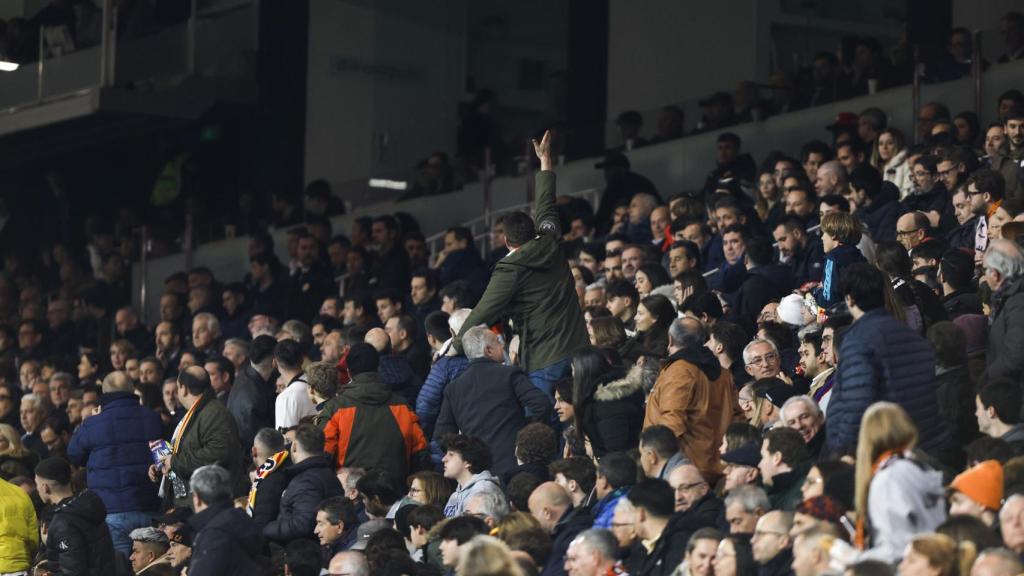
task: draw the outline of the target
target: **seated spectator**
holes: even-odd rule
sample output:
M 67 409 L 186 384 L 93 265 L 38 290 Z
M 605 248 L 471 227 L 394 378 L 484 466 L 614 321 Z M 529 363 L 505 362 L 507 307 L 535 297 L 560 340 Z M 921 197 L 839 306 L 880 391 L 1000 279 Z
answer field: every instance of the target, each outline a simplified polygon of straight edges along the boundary
M 590 496 L 596 482 L 596 468 L 592 459 L 581 455 L 554 461 L 549 467 L 550 475 L 555 483 L 562 487 L 569 494 L 573 508 L 581 508 L 585 502 Z
M 673 470 L 688 461 L 680 450 L 674 432 L 665 425 L 648 426 L 640 433 L 639 446 L 640 465 L 646 477 L 666 480 Z
M 572 565 L 568 572 L 582 576 L 598 576 L 604 574 L 615 574 L 624 570 L 619 558 L 619 542 L 611 530 L 594 528 L 581 532 L 570 544 L 566 553 L 566 564 Z
M 633 332 L 635 328 L 635 318 L 640 302 L 638 292 L 631 282 L 622 279 L 609 282 L 606 287 L 607 306 L 611 313 L 621 321 L 628 332 Z
M 564 567 L 564 559 L 570 544 L 580 533 L 593 525 L 593 518 L 587 510 L 574 509 L 568 492 L 555 482 L 548 482 L 539 486 L 529 498 L 529 509 L 531 514 L 539 523 L 541 528 L 552 537 L 552 548 L 548 560 L 540 571 L 541 576 L 560 576 L 566 574 Z
M 1020 423 L 1019 407 L 1022 401 L 1020 387 L 1014 382 L 1003 379 L 992 379 L 979 389 L 976 398 L 976 412 L 978 427 L 981 433 L 993 438 L 999 439 L 1012 445 L 1024 445 L 1024 427 Z
M 998 512 L 1002 502 L 1003 486 L 1003 467 L 997 460 L 989 460 L 978 464 L 958 475 L 949 486 L 950 492 L 950 515 L 966 515 L 980 518 L 988 527 L 993 527 L 998 517 Z
M 818 460 L 823 456 L 826 434 L 826 423 L 824 413 L 811 397 L 802 395 L 793 397 L 785 401 L 781 409 L 781 421 L 783 425 L 799 432 L 807 448 L 808 454 L 812 460 Z
M 464 513 L 467 500 L 475 494 L 486 492 L 494 493 L 504 498 L 498 479 L 491 471 L 492 457 L 490 449 L 481 439 L 462 435 L 449 435 L 444 441 L 445 456 L 443 460 L 444 477 L 457 482 L 457 488 L 451 495 L 444 509 L 445 516 L 449 518 L 460 516 Z
M 386 470 L 392 477 L 403 478 L 407 476 L 414 457 L 426 457 L 427 443 L 415 415 L 400 398 L 381 383 L 377 371 L 379 361 L 376 350 L 367 343 L 352 344 L 348 357 L 348 364 L 353 381 L 340 390 L 341 405 L 325 428 L 325 451 L 334 457 L 336 467 L 376 468 Z
M 753 441 L 747 441 L 737 447 L 723 452 L 721 459 L 725 463 L 724 474 L 725 482 L 723 486 L 723 493 L 727 494 L 737 487 L 749 485 L 756 486 L 760 484 L 759 465 L 761 459 L 760 450 L 760 438 L 756 437 Z
M 784 216 L 773 230 L 773 236 L 777 244 L 781 263 L 790 266 L 793 271 L 795 285 L 800 286 L 809 283 L 821 281 L 824 253 L 821 239 L 818 235 L 806 233 L 806 223 L 798 216 Z
M 786 574 L 793 561 L 792 540 L 789 535 L 792 526 L 793 516 L 792 512 L 774 510 L 767 513 L 758 520 L 751 541 L 754 559 L 760 567 L 760 573 L 767 574 Z
M 674 500 L 672 488 L 664 480 L 646 479 L 637 483 L 629 492 L 625 501 L 635 516 L 635 528 L 641 545 L 646 541 L 645 550 L 635 552 L 643 555 L 636 564 L 638 574 L 656 576 L 668 576 L 682 562 L 688 540 L 692 533 L 679 520 L 679 516 L 674 515 Z
M 519 369 L 502 365 L 503 349 L 496 335 L 483 327 L 473 327 L 462 336 L 462 346 L 469 361 L 469 367 L 445 389 L 440 412 L 434 429 L 434 440 L 441 441 L 449 434 L 457 432 L 483 440 L 491 449 L 494 466 L 486 466 L 499 476 L 512 471 L 516 467 L 515 450 L 515 436 L 527 423 L 527 416 L 547 423 L 551 418 L 551 406 L 549 398 Z
M 592 509 L 595 528 L 611 528 L 615 508 L 619 501 L 636 482 L 637 475 L 636 464 L 629 456 L 621 452 L 610 452 L 602 457 L 598 462 L 594 495 L 597 499 Z
M 712 490 L 697 468 L 691 464 L 684 464 L 673 471 L 669 476 L 668 481 L 675 494 L 675 508 L 680 526 L 691 532 L 704 528 L 717 527 L 724 512 L 722 502 Z
M 744 485 L 733 488 L 726 497 L 724 503 L 724 514 L 730 534 L 752 536 L 760 519 L 771 510 L 770 499 L 763 489 L 754 485 Z
M 539 422 L 534 422 L 520 429 L 516 436 L 515 454 L 518 465 L 512 472 L 503 476 L 502 481 L 503 485 L 507 486 L 513 477 L 522 473 L 530 474 L 543 481 L 549 480 L 548 467 L 558 452 L 559 441 L 557 434 L 549 425 Z
M 779 428 L 769 430 L 763 441 L 761 451 L 761 460 L 758 465 L 773 509 L 778 510 L 792 511 L 802 499 L 801 487 L 810 467 L 810 456 L 800 433 L 789 428 Z
M 142 527 L 132 531 L 129 535 L 132 545 L 129 560 L 136 575 L 143 576 L 161 576 L 173 574 L 167 554 L 169 547 L 169 541 L 167 536 L 164 532 L 152 527 Z

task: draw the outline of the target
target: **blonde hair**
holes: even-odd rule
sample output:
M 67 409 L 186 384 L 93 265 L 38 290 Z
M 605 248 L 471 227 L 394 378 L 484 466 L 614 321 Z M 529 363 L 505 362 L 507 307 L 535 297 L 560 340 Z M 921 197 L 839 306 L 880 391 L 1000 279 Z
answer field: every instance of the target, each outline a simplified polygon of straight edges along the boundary
M 828 234 L 835 240 L 841 244 L 848 245 L 856 245 L 860 240 L 862 234 L 860 224 L 856 217 L 848 213 L 842 212 L 832 212 L 822 217 L 820 224 L 822 232 Z
M 499 521 L 495 529 L 495 535 L 503 541 L 507 541 L 512 534 L 541 529 L 540 524 L 536 518 L 527 512 L 517 511 L 509 514 Z
M 930 566 L 939 570 L 939 576 L 965 576 L 969 574 L 977 555 L 976 545 L 970 541 L 957 542 L 947 535 L 935 533 L 917 536 L 912 540 L 910 545 L 913 550 L 926 558 Z
M 0 455 L 17 457 L 19 458 L 25 456 L 29 451 L 24 447 L 19 433 L 14 427 L 8 424 L 0 424 L 0 434 L 7 440 L 9 445 L 7 450 L 0 452 Z
M 488 536 L 478 535 L 469 540 L 464 546 L 460 547 L 459 558 L 456 570 L 457 576 L 523 576 L 523 573 L 507 545 L 496 538 Z
M 867 502 L 870 483 L 873 476 L 877 460 L 885 453 L 891 451 L 903 452 L 915 448 L 918 438 L 918 430 L 903 408 L 891 402 L 877 402 L 868 407 L 861 420 L 857 446 L 856 461 L 855 503 L 858 518 L 867 521 Z

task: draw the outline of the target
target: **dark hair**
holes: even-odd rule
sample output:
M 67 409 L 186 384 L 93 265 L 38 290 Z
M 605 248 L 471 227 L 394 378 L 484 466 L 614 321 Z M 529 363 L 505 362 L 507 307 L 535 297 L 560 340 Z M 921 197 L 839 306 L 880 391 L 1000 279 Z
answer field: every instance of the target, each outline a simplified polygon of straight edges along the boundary
M 760 328 L 764 333 L 765 339 L 770 340 L 776 347 L 779 351 L 795 348 L 795 335 L 792 329 L 786 325 L 778 322 L 770 321 L 762 322 Z
M 1004 176 L 999 172 L 985 167 L 974 172 L 967 180 L 967 186 L 973 184 L 978 192 L 985 192 L 989 193 L 993 201 L 1001 200 L 1004 196 L 1006 186 Z
M 666 334 L 671 324 L 677 317 L 675 309 L 671 301 L 666 297 L 659 294 L 652 294 L 642 299 L 640 302 L 655 319 L 655 323 L 648 332 L 651 335 L 662 335 Z
M 1016 455 L 1016 451 L 1009 443 L 1004 440 L 986 435 L 982 435 L 966 445 L 964 449 L 968 462 L 980 462 L 988 460 L 996 460 L 1003 464 Z
M 536 422 L 526 425 L 516 434 L 515 449 L 515 456 L 525 464 L 534 464 L 547 465 L 558 451 L 559 441 L 556 432 L 549 426 L 540 422 Z
M 752 265 L 757 266 L 761 266 L 771 264 L 773 259 L 773 248 L 772 243 L 766 238 L 757 236 L 746 241 L 746 255 L 749 259 Z
M 849 203 L 843 196 L 836 194 L 830 194 L 822 196 L 819 200 L 819 203 L 828 206 L 837 208 L 840 212 L 849 213 Z
M 53 456 L 43 460 L 36 465 L 34 472 L 36 476 L 55 483 L 60 486 L 70 486 L 72 473 L 70 463 L 63 458 L 57 456 Z
M 431 529 L 445 518 L 443 511 L 438 506 L 428 505 L 417 506 L 410 512 L 406 520 L 410 527 L 421 527 L 427 530 Z
M 356 342 L 350 346 L 347 358 L 347 365 L 352 378 L 362 373 L 375 372 L 378 370 L 379 362 L 379 354 L 373 346 L 364 342 Z
M 603 350 L 594 346 L 585 346 L 574 353 L 571 360 L 573 385 L 572 404 L 577 407 L 581 407 L 591 399 L 597 388 L 599 379 L 610 371 L 612 367 Z M 582 409 L 577 412 L 577 425 L 581 416 Z
M 1009 379 L 998 378 L 987 381 L 978 391 L 978 396 L 982 405 L 986 409 L 990 407 L 994 409 L 998 418 L 1005 424 L 1011 425 L 1019 422 L 1019 413 L 1022 400 L 1022 394 L 1019 384 Z
M 808 161 L 810 154 L 814 153 L 822 155 L 823 159 L 823 162 L 833 159 L 833 154 L 831 149 L 826 143 L 819 140 L 813 140 L 801 146 L 800 157 L 801 163 L 805 163 Z M 834 55 L 832 57 L 834 60 Z
M 455 280 L 446 285 L 438 292 L 441 299 L 447 298 L 455 302 L 455 309 L 472 307 L 476 302 L 474 295 L 464 280 Z
M 727 450 L 733 450 L 749 443 L 757 443 L 759 447 L 762 440 L 761 430 L 747 422 L 734 422 L 728 426 L 725 433 L 725 437 Z
M 659 264 L 653 263 L 645 263 L 638 267 L 637 272 L 641 272 L 645 274 L 650 282 L 653 288 L 656 288 L 670 283 L 671 281 L 667 271 Z
M 581 253 L 587 253 L 594 257 L 594 259 L 600 262 L 604 260 L 606 254 L 603 245 L 595 242 L 589 242 L 582 245 L 579 251 Z
M 678 307 L 680 312 L 690 312 L 699 318 L 706 314 L 709 318 L 717 320 L 724 315 L 721 304 L 717 295 L 711 292 L 703 292 L 699 293 L 695 293 L 686 298 Z
M 293 442 L 302 448 L 305 453 L 312 455 L 318 455 L 324 452 L 325 437 L 323 431 L 318 427 L 312 424 L 306 423 L 300 425 L 296 428 Z
M 880 560 L 863 560 L 848 566 L 846 570 L 852 576 L 894 576 L 895 573 L 891 564 Z
M 469 228 L 462 226 L 449 227 L 445 232 L 445 235 L 450 234 L 454 235 L 455 239 L 459 241 L 466 242 L 470 248 L 473 244 L 473 235 Z
M 552 552 L 552 539 L 545 531 L 539 528 L 528 528 L 520 530 L 510 531 L 501 537 L 511 550 L 526 552 L 536 567 L 543 567 Z M 537 574 L 535 568 L 533 574 Z
M 723 345 L 726 354 L 733 360 L 742 360 L 742 350 L 750 340 L 743 328 L 737 324 L 723 320 L 720 320 L 708 327 L 709 335 Z
M 919 165 L 933 175 L 937 173 L 938 158 L 936 156 L 929 154 L 925 154 L 915 159 L 914 166 Z
M 865 312 L 883 307 L 885 300 L 885 291 L 887 281 L 883 272 L 871 264 L 864 262 L 858 262 L 849 266 L 842 276 L 841 281 L 841 293 L 852 298 L 856 306 Z
M 365 475 L 358 479 L 356 483 L 356 487 L 359 492 L 369 500 L 378 497 L 382 505 L 389 506 L 394 504 L 401 496 L 394 481 L 387 472 L 381 469 L 372 469 L 367 471 Z
M 942 274 L 943 280 L 956 290 L 965 290 L 973 287 L 973 279 L 975 267 L 973 257 L 964 251 L 957 249 L 950 249 L 943 254 L 939 266 Z
M 610 281 L 605 287 L 606 297 L 610 300 L 617 297 L 629 297 L 634 305 L 639 305 L 639 295 L 633 283 L 623 279 Z
M 323 511 L 330 523 L 335 524 L 343 523 L 346 530 L 357 527 L 359 523 L 358 514 L 354 503 L 349 499 L 343 496 L 335 496 L 324 500 L 319 503 L 317 507 L 317 511 Z
M 439 535 L 439 540 L 456 540 L 460 545 L 464 544 L 477 535 L 485 534 L 489 531 L 487 526 L 482 519 L 472 516 L 459 516 L 449 520 L 440 530 Z
M 705 293 L 708 292 L 708 287 L 707 282 L 702 273 L 698 270 L 691 269 L 680 273 L 674 277 L 674 281 L 679 281 L 684 290 L 691 287 L 693 294 Z
M 449 434 L 443 439 L 442 448 L 445 452 L 455 452 L 469 465 L 470 473 L 477 474 L 492 467 L 493 457 L 490 448 L 481 438 L 458 434 Z
M 652 479 L 648 478 L 637 482 L 629 491 L 627 497 L 630 503 L 635 507 L 644 509 L 650 515 L 657 518 L 670 518 L 674 512 L 674 491 L 666 481 L 659 479 Z
M 950 516 L 936 528 L 935 532 L 948 536 L 958 543 L 967 541 L 973 543 L 978 551 L 1000 546 L 1001 541 L 996 532 L 978 517 L 964 514 L 957 514 Z
M 617 489 L 635 484 L 637 479 L 637 464 L 633 459 L 623 452 L 610 452 L 601 457 L 597 466 L 597 474 L 604 477 L 613 489 Z
M 529 498 L 535 489 L 543 483 L 544 481 L 533 474 L 526 472 L 520 472 L 511 478 L 505 490 L 506 495 L 511 505 L 515 510 L 528 512 L 529 508 L 528 506 Z
M 810 460 L 810 455 L 806 445 L 800 433 L 788 427 L 777 427 L 770 430 L 765 434 L 764 439 L 767 443 L 767 452 L 772 453 L 779 452 L 784 463 L 792 467 Z
M 596 479 L 596 468 L 592 459 L 582 456 L 575 456 L 554 461 L 548 466 L 548 470 L 552 478 L 556 477 L 558 474 L 562 474 L 567 480 L 575 481 L 583 493 L 589 493 L 594 487 Z
M 674 432 L 666 426 L 662 425 L 653 425 L 646 428 L 641 432 L 639 440 L 639 446 L 649 448 L 655 452 L 659 458 L 667 460 L 679 452 L 678 440 Z
M 301 345 L 297 342 L 291 339 L 287 339 L 277 343 L 274 349 L 274 357 L 280 367 L 293 370 L 302 367 L 303 355 Z
M 883 178 L 879 171 L 877 170 L 868 163 L 863 163 L 853 170 L 850 175 L 850 184 L 854 190 L 862 190 L 868 199 L 873 199 L 877 197 L 883 185 Z
M 317 543 L 306 539 L 296 539 L 288 543 L 285 549 L 284 562 L 293 576 L 319 576 L 321 568 L 321 548 Z
M 687 259 L 692 259 L 695 263 L 696 268 L 702 266 L 702 256 L 700 248 L 698 247 L 696 243 L 686 240 L 677 240 L 672 243 L 669 250 L 683 249 Z
M 448 313 L 440 310 L 436 310 L 427 315 L 424 321 L 424 326 L 426 334 L 441 342 L 443 342 L 450 337 L 450 328 L 448 322 L 450 317 Z
M 926 336 L 934 351 L 937 365 L 944 368 L 950 368 L 967 364 L 966 343 L 966 338 L 962 330 L 955 324 L 949 321 L 940 321 L 930 326 L 927 331 Z
M 235 378 L 235 367 L 233 363 L 225 357 L 218 355 L 215 356 L 207 357 L 204 364 L 211 363 L 216 364 L 218 371 L 222 374 L 227 374 L 229 382 L 233 382 Z
M 736 572 L 737 576 L 750 576 L 758 573 L 758 565 L 754 559 L 752 550 L 752 546 L 749 539 L 731 535 L 724 538 L 732 543 L 735 553 Z
M 272 336 L 266 335 L 260 335 L 253 339 L 249 347 L 249 359 L 254 364 L 260 364 L 273 354 L 277 344 L 276 340 Z
M 201 395 L 211 388 L 211 385 L 208 373 L 200 366 L 195 375 L 187 369 L 179 372 L 177 382 L 182 385 L 188 390 L 190 394 L 197 395 Z
M 503 224 L 507 243 L 512 246 L 520 246 L 533 239 L 536 235 L 534 223 L 531 217 L 524 213 L 519 211 L 515 211 L 506 214 L 499 218 L 498 223 Z

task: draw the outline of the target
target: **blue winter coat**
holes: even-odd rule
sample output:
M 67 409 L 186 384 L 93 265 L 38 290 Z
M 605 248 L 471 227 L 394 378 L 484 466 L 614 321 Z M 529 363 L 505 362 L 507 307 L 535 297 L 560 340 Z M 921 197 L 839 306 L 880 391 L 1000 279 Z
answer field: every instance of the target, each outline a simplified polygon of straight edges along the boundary
M 861 420 L 867 408 L 876 401 L 894 402 L 904 408 L 918 428 L 921 448 L 931 454 L 947 446 L 949 435 L 940 415 L 937 398 L 934 355 L 927 341 L 912 329 L 889 315 L 884 309 L 880 308 L 866 313 L 850 327 L 843 337 L 832 395 L 827 408 L 827 446 L 830 451 L 856 448 Z
M 856 246 L 838 245 L 825 255 L 824 268 L 821 286 L 815 289 L 813 293 L 817 303 L 820 307 L 827 309 L 842 301 L 841 286 L 842 272 L 851 265 L 858 262 L 862 262 L 866 260 Z
M 157 511 L 160 504 L 156 485 L 149 480 L 148 469 L 152 463 L 149 442 L 162 438 L 162 424 L 158 414 L 139 404 L 138 397 L 131 392 L 116 392 L 103 395 L 101 399 L 102 412 L 84 421 L 72 438 L 67 451 L 69 460 L 76 465 L 86 465 L 88 486 L 100 496 L 109 514 L 133 511 Z
M 468 359 L 462 355 L 456 356 L 443 356 L 434 363 L 418 395 L 415 408 L 422 429 L 427 438 L 433 438 L 434 425 L 440 412 L 445 387 L 465 371 L 469 364 Z

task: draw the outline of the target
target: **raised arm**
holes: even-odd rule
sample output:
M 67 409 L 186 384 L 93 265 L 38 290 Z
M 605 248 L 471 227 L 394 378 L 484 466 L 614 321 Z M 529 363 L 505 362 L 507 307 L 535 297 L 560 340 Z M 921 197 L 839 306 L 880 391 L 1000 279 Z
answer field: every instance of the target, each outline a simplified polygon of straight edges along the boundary
M 555 203 L 556 188 L 555 183 L 555 174 L 551 171 L 552 165 L 550 146 L 551 132 L 547 131 L 540 142 L 533 140 L 535 152 L 540 161 L 540 170 L 535 177 L 534 223 L 538 234 L 550 234 L 561 235 L 560 224 Z

